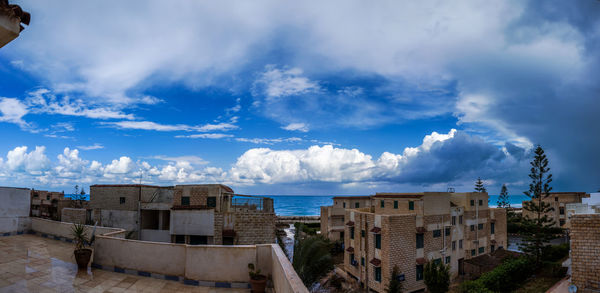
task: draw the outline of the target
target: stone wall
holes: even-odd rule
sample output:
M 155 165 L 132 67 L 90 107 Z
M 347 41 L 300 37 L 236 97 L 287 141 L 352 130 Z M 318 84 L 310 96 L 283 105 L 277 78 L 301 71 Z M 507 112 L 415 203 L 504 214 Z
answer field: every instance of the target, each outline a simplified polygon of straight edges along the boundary
M 70 223 L 85 224 L 86 220 L 86 213 L 87 213 L 85 209 L 69 208 L 63 208 L 62 210 L 62 214 L 61 221 L 64 222 Z
M 275 242 L 275 222 L 276 218 L 274 213 L 235 213 L 234 230 L 236 233 L 236 245 L 253 244 L 269 244 Z
M 578 287 L 578 292 L 593 292 L 590 290 L 600 290 L 600 214 L 583 214 L 579 215 L 573 215 L 571 219 L 571 229 L 570 231 L 571 245 L 572 276 L 570 281 Z

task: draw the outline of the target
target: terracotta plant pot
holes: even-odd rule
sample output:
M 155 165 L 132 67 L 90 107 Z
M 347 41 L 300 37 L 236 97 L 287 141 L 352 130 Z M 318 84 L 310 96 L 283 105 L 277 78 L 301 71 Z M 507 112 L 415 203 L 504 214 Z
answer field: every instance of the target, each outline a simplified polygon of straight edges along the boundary
M 258 276 L 254 279 L 250 279 L 251 291 L 254 293 L 264 293 L 265 291 L 267 279 L 266 276 L 259 275 L 261 276 Z
M 87 269 L 91 257 L 92 251 L 93 250 L 85 248 L 83 249 L 78 249 L 74 251 L 74 255 L 79 269 Z

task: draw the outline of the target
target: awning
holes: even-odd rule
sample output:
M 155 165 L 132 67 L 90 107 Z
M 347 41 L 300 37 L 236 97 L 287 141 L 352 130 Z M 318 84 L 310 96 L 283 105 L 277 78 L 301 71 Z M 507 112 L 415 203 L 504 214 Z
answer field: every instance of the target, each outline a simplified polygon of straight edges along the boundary
M 377 227 L 375 227 L 369 231 L 372 232 L 376 234 L 379 234 L 381 232 L 381 228 Z
M 223 230 L 222 232 L 222 236 L 225 237 L 235 237 L 236 233 L 234 230 L 228 229 L 230 230 Z
M 350 221 L 345 224 L 348 226 L 354 226 L 355 223 L 352 221 Z
M 369 262 L 372 264 L 377 267 L 380 267 L 381 263 L 381 260 L 376 258 L 374 258 Z
M 346 250 L 347 252 L 354 253 L 354 248 L 352 247 L 348 247 Z
M 426 263 L 427 262 L 425 258 L 418 258 L 417 257 L 416 262 L 418 265 L 422 265 Z
M 424 227 L 417 227 L 416 230 L 417 233 L 423 233 L 427 232 L 427 229 Z

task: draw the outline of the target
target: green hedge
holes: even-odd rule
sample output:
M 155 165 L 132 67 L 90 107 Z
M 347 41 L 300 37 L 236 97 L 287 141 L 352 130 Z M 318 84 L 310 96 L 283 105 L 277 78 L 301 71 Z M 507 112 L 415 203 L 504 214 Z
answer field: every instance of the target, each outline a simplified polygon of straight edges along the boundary
M 542 251 L 543 258 L 545 261 L 554 262 L 558 261 L 568 256 L 570 247 L 568 242 L 563 244 L 557 245 L 549 245 L 543 248 Z
M 477 292 L 510 292 L 515 289 L 530 276 L 534 273 L 534 264 L 528 257 L 520 257 L 506 260 L 492 271 L 482 274 L 480 278 L 474 281 L 465 282 L 459 287 L 459 291 L 465 293 Z M 481 288 L 488 290 L 486 291 L 482 291 Z

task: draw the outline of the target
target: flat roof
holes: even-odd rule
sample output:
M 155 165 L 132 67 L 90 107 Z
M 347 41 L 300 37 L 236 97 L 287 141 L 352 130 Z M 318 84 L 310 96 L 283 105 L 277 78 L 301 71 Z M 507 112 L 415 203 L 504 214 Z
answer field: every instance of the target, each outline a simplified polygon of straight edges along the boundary
M 372 197 L 377 198 L 420 198 L 425 194 L 421 193 L 377 193 Z
M 333 199 L 369 199 L 372 197 L 370 196 L 334 196 Z
M 154 185 L 136 184 L 93 184 L 95 185 L 90 185 L 90 187 L 142 187 L 161 188 L 173 188 L 173 186 L 158 186 Z

